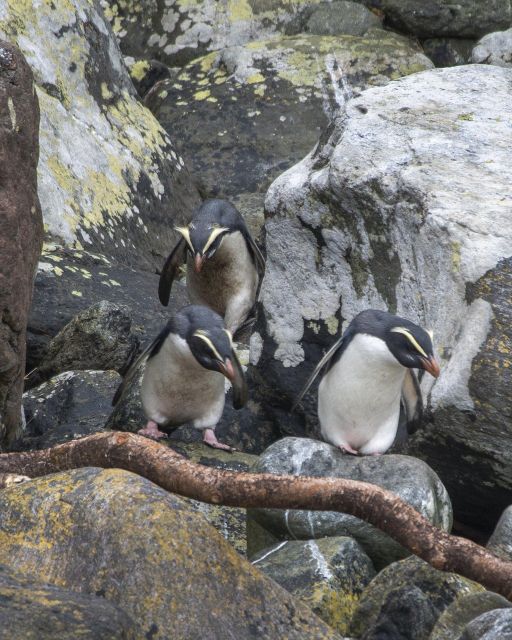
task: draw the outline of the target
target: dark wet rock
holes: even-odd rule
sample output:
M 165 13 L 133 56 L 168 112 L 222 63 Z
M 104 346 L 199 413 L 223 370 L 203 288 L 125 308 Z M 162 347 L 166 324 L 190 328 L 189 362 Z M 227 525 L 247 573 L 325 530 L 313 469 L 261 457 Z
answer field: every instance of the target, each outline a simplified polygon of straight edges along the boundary
M 386 21 L 388 25 L 401 31 L 415 35 L 421 38 L 443 36 L 464 38 L 471 37 L 479 37 L 486 33 L 510 26 L 512 19 L 512 8 L 508 0 L 462 0 L 456 3 L 446 0 L 363 0 L 364 4 L 370 7 L 375 7 L 384 12 Z
M 133 83 L 140 97 L 144 98 L 154 85 L 163 80 L 174 77 L 179 72 L 180 68 L 171 68 L 157 60 L 137 59 L 137 60 L 128 56 L 125 60 Z
M 326 443 L 304 438 L 285 438 L 275 443 L 262 454 L 253 468 L 254 472 L 320 477 L 336 477 L 371 482 L 391 491 L 407 502 L 432 523 L 446 531 L 451 529 L 451 507 L 448 495 L 436 474 L 421 461 L 408 456 L 387 455 L 376 457 L 356 457 L 344 455 L 336 448 Z M 403 547 L 372 526 L 351 515 L 334 512 L 265 509 L 249 510 L 249 518 L 254 519 L 272 534 L 282 541 L 290 538 L 307 539 L 316 539 L 328 536 L 350 536 L 357 540 L 378 568 L 410 554 Z
M 137 475 L 119 470 L 84 469 L 47 476 L 0 492 L 0 553 L 7 566 L 66 589 L 102 596 L 136 620 L 141 629 L 140 638 L 225 638 L 229 630 L 236 630 L 236 638 L 336 639 L 340 637 L 305 606 L 246 562 L 199 514 L 191 512 L 182 500 Z
M 122 378 L 116 371 L 67 371 L 32 389 L 23 395 L 23 403 L 26 421 L 26 427 L 20 438 L 11 447 L 16 450 L 42 449 L 103 430 L 111 410 L 112 398 Z
M 512 67 L 512 28 L 505 31 L 491 33 L 483 37 L 476 45 L 471 54 L 471 61 L 475 63 L 486 64 L 490 64 L 503 67 Z
M 188 300 L 184 284 L 177 281 L 173 289 L 169 307 L 163 307 L 158 300 L 158 275 L 126 266 L 101 254 L 66 249 L 49 243 L 44 248 L 35 282 L 34 296 L 29 318 L 28 335 L 27 372 L 40 365 L 50 341 L 77 315 L 83 313 L 92 305 L 96 305 L 105 300 L 119 307 L 128 307 L 132 325 L 131 330 L 142 343 L 153 339 L 167 323 L 171 313 L 186 304 Z
M 41 110 L 39 175 L 38 191 L 47 234 L 76 249 L 88 248 L 131 265 L 152 269 L 159 267 L 176 239 L 174 224 L 185 221 L 199 201 L 198 193 L 169 136 L 139 100 L 112 32 L 97 1 L 79 0 L 56 0 L 39 4 L 36 11 L 31 3 L 4 3 L 0 21 L 0 33 L 19 45 L 33 71 Z
M 294 540 L 280 543 L 264 550 L 251 560 L 253 564 L 280 585 L 307 604 L 316 614 L 342 634 L 348 631 L 350 621 L 361 593 L 376 573 L 370 559 L 353 539 L 346 537 L 333 537 L 316 540 L 302 541 Z
M 123 374 L 139 348 L 139 340 L 132 330 L 132 323 L 128 307 L 118 305 L 102 300 L 76 315 L 47 345 L 43 359 L 33 377 L 37 374 L 41 378 L 46 379 L 64 371 L 79 370 L 114 370 Z
M 267 193 L 265 226 L 267 262 L 258 321 L 251 339 L 251 368 L 254 398 L 268 420 L 274 421 L 285 435 L 318 434 L 316 386 L 293 415 L 288 410 L 316 364 L 351 319 L 365 308 L 387 309 L 434 331 L 434 342 L 441 365 L 440 378 L 422 377 L 422 394 L 433 416 L 411 438 L 402 452 L 424 459 L 441 478 L 454 505 L 457 520 L 481 529 L 490 528 L 510 501 L 512 485 L 512 450 L 507 424 L 511 421 L 512 363 L 511 269 L 512 223 L 510 202 L 510 168 L 512 160 L 508 123 L 512 117 L 510 94 L 511 70 L 493 66 L 467 65 L 413 74 L 382 87 L 370 88 L 349 102 L 345 111 L 321 140 L 318 149 L 275 181 Z
M 423 41 L 422 45 L 426 55 L 434 63 L 436 67 L 450 67 L 460 65 L 468 64 L 471 58 L 471 53 L 475 43 L 475 39 L 449 38 L 432 38 Z
M 33 280 L 38 259 L 42 246 L 43 226 L 37 190 L 37 170 L 39 150 L 39 109 L 37 96 L 34 91 L 32 71 L 20 51 L 13 45 L 2 40 L 0 46 L 0 167 L 1 171 L 0 192 L 1 205 L 0 224 L 0 378 L 0 441 L 12 441 L 23 428 L 21 401 L 24 381 L 26 348 L 26 326 L 32 295 Z
M 388 638 L 395 640 L 427 640 L 436 620 L 453 601 L 466 595 L 485 591 L 482 586 L 455 574 L 435 570 L 417 557 L 412 556 L 404 560 L 391 564 L 378 574 L 363 593 L 351 623 L 350 632 L 354 637 L 374 640 Z
M 503 512 L 487 544 L 487 548 L 495 554 L 507 560 L 512 561 L 512 506 L 508 506 Z
M 466 626 L 473 620 L 487 612 L 498 609 L 511 608 L 512 604 L 502 596 L 492 592 L 485 591 L 458 598 L 450 605 L 445 610 L 439 618 L 435 625 L 428 640 L 460 640 L 460 637 Z
M 382 20 L 374 13 L 373 13 L 360 4 L 346 0 L 335 0 L 332 2 L 323 2 L 312 9 L 304 28 L 304 32 L 319 35 L 344 35 L 363 36 L 370 28 L 378 28 L 382 26 Z
M 337 110 L 346 85 L 358 90 L 369 85 L 387 83 L 390 79 L 432 67 L 432 63 L 424 56 L 419 47 L 403 37 L 380 29 L 372 29 L 363 37 L 305 35 L 253 42 L 211 53 L 187 64 L 175 78 L 161 82 L 146 96 L 146 103 L 169 133 L 180 130 L 180 153 L 199 179 L 202 195 L 229 197 L 245 194 L 260 194 L 257 209 L 261 210 L 262 197 L 271 180 L 300 159 L 316 144 L 319 136 Z M 242 205 L 241 212 L 247 214 Z
M 126 613 L 103 598 L 93 595 L 81 594 L 56 586 L 50 586 L 20 575 L 16 569 L 12 570 L 0 564 L 0 637 L 11 640 L 77 640 L 136 640 L 142 637 L 135 623 Z
M 377 618 L 368 631 L 361 636 L 365 640 L 381 640 L 389 638 L 395 640 L 427 640 L 429 633 L 435 622 L 438 613 L 430 597 L 417 586 L 413 585 L 405 585 L 389 591 L 382 604 Z
M 468 624 L 458 640 L 512 640 L 512 610 L 508 609 L 499 609 L 501 610 L 490 611 L 483 614 Z

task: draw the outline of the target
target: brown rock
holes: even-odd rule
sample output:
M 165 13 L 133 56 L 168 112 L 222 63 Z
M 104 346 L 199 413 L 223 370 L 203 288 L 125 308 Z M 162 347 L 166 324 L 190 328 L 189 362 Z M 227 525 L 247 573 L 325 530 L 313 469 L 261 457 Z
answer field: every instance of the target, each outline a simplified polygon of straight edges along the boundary
M 37 190 L 37 167 L 39 152 L 38 136 L 39 130 L 39 108 L 31 71 L 22 54 L 13 44 L 0 41 L 0 285 L 0 439 L 9 442 L 21 428 L 21 401 L 25 363 L 26 326 L 36 265 L 42 247 L 43 225 Z

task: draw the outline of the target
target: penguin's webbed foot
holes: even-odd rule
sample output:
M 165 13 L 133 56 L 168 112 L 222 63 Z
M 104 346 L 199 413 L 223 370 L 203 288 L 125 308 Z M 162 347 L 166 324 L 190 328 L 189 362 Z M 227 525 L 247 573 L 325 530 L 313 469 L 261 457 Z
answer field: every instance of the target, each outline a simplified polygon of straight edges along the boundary
M 215 433 L 213 429 L 205 429 L 203 433 L 203 442 L 212 448 L 233 452 L 237 450 L 235 448 L 223 443 L 219 442 L 216 437 Z
M 146 425 L 143 429 L 138 430 L 138 434 L 149 438 L 155 440 L 159 440 L 168 437 L 167 434 L 159 430 L 157 423 L 151 420 L 149 420 Z
M 360 455 L 358 451 L 347 444 L 343 445 L 340 445 L 339 447 L 342 453 L 345 453 L 357 456 Z

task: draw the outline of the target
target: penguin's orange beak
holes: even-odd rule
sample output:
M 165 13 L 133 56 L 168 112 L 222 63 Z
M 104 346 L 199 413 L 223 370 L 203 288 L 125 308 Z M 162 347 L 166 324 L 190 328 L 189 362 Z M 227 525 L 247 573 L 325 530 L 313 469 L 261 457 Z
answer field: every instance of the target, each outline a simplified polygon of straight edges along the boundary
M 235 378 L 235 372 L 232 364 L 229 358 L 226 358 L 225 363 L 219 362 L 219 369 L 222 374 L 229 380 L 233 382 Z
M 435 358 L 432 356 L 427 359 L 422 357 L 423 368 L 435 378 L 438 378 L 440 374 L 440 367 L 438 363 Z
M 205 260 L 205 256 L 202 256 L 198 253 L 196 253 L 194 261 L 194 269 L 196 273 L 200 273 L 203 266 Z

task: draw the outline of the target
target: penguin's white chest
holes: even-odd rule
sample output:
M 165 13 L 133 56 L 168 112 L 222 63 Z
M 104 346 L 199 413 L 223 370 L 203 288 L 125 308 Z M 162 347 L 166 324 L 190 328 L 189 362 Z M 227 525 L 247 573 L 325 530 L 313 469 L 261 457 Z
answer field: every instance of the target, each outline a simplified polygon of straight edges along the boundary
M 223 316 L 227 327 L 232 333 L 243 323 L 254 304 L 258 285 L 258 273 L 242 233 L 237 231 L 224 237 L 213 258 L 207 259 L 199 275 L 194 272 L 192 260 L 189 255 L 187 266 L 187 283 L 191 300 L 194 304 L 205 304 Z
M 225 399 L 224 386 L 224 378 L 221 374 L 204 368 L 194 358 L 185 340 L 177 336 L 168 336 L 157 354 L 147 362 L 141 387 L 141 398 L 147 417 L 162 426 L 176 426 L 189 422 L 199 429 L 212 428 L 216 425 L 222 414 Z
M 319 387 L 318 402 L 318 412 L 322 434 L 326 440 L 337 446 L 348 445 L 363 454 L 382 453 L 390 447 L 396 435 L 399 418 L 401 391 L 406 370 L 394 357 L 383 340 L 364 334 L 356 334 L 339 359 L 322 379 Z

